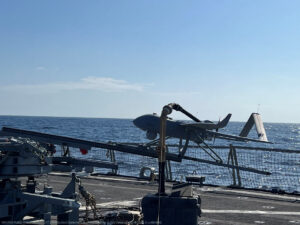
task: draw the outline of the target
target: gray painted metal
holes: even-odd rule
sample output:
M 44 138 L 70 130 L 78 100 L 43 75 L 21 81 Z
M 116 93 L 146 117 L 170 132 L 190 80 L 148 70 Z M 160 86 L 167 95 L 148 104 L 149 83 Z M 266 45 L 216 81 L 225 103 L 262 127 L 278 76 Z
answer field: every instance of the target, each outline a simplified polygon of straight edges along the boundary
M 39 192 L 31 193 L 24 190 L 21 186 L 20 181 L 6 180 L 1 181 L 2 184 L 0 190 L 0 224 L 12 224 L 16 223 L 20 224 L 25 216 L 32 216 L 39 219 L 40 218 L 44 219 L 45 224 L 50 224 L 51 220 L 51 215 L 57 216 L 63 214 L 71 214 L 70 221 L 65 221 L 67 225 L 67 223 L 78 224 L 78 215 L 79 205 L 76 200 L 76 196 L 75 192 L 71 193 L 72 192 L 68 191 L 72 189 L 68 186 L 67 194 L 54 196 L 52 194 L 52 188 L 46 187 L 43 192 Z M 72 178 L 71 185 L 75 185 L 75 181 Z
M 88 166 L 103 168 L 116 169 L 118 169 L 118 164 L 109 162 L 97 160 L 79 159 L 78 159 L 71 157 L 52 157 L 52 162 L 55 164 L 66 164 L 66 163 L 76 167 L 77 166 L 83 167 Z
M 47 152 L 45 148 L 38 147 L 36 143 L 25 139 L 11 139 L 10 142 L 6 142 L 0 143 L 0 152 L 1 150 L 0 159 L 0 179 L 2 179 L 14 177 L 29 176 L 48 173 L 51 172 L 51 159 L 47 157 Z
M 43 191 L 37 191 L 36 188 L 37 183 L 35 182 L 34 177 L 51 172 L 52 166 L 52 158 L 48 155 L 48 151 L 36 142 L 29 139 L 21 138 L 10 138 L 0 143 L 0 224 L 22 224 L 22 221 L 25 216 L 32 216 L 38 219 L 43 219 L 45 224 L 51 224 L 51 215 L 58 216 L 58 224 L 78 224 L 79 216 L 79 205 L 77 201 L 77 195 L 75 191 L 75 185 L 78 180 L 74 174 L 71 181 L 64 190 L 62 194 L 58 194 L 52 193 L 52 188 L 45 186 Z M 21 182 L 17 178 L 26 176 L 29 177 L 25 188 L 21 186 Z

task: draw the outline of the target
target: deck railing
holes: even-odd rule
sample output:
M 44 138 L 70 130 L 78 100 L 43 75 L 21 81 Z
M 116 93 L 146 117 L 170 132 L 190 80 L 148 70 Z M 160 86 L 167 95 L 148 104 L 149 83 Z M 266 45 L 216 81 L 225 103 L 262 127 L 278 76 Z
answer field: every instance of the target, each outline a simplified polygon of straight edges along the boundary
M 213 160 L 211 156 L 197 146 L 191 145 L 188 149 L 181 162 L 170 161 L 167 173 L 168 177 L 180 181 L 184 181 L 186 176 L 193 175 L 205 176 L 205 184 L 216 185 L 232 186 L 248 188 L 256 188 L 266 190 L 271 190 L 275 192 L 300 192 L 300 150 L 293 150 L 276 148 L 252 147 L 240 145 L 216 146 L 210 146 L 221 159 L 222 161 Z M 139 176 L 142 167 L 157 168 L 157 159 L 145 156 L 129 154 L 115 151 L 114 156 L 114 160 L 118 163 L 119 167 L 118 174 L 124 175 Z M 178 152 L 178 145 L 171 144 L 167 146 L 170 153 L 174 153 Z M 101 156 L 101 152 L 97 151 L 98 158 L 106 158 L 106 155 Z M 132 145 L 141 145 L 137 143 L 125 143 Z

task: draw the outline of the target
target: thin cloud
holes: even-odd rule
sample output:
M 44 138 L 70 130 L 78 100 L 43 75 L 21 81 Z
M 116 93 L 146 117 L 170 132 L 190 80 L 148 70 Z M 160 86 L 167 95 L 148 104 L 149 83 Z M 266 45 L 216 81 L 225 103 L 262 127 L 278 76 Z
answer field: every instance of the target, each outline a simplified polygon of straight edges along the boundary
M 120 80 L 108 77 L 87 77 L 80 80 L 81 81 L 73 82 L 62 82 L 58 83 L 38 84 L 31 84 L 27 85 L 23 84 L 4 86 L 0 87 L 0 90 L 5 91 L 22 91 L 26 93 L 28 92 L 33 93 L 31 92 L 38 93 L 50 93 L 63 91 L 82 90 L 90 90 L 108 92 L 117 92 L 132 91 L 136 91 L 140 92 L 144 90 L 144 85 L 132 83 L 130 83 L 124 80 Z
M 42 66 L 39 66 L 35 68 L 35 70 L 40 71 L 46 70 L 46 68 Z
M 139 84 L 131 84 L 124 80 L 119 80 L 107 77 L 86 77 L 88 78 L 84 78 L 80 81 L 82 81 L 83 88 L 98 90 L 111 91 L 124 91 L 129 90 L 138 91 L 142 91 L 144 87 L 143 85 Z
M 184 91 L 186 92 L 180 91 L 174 91 L 164 92 L 160 91 L 156 91 L 154 92 L 150 92 L 151 94 L 160 96 L 169 97 L 175 97 L 192 96 L 203 95 L 203 92 L 197 91 Z

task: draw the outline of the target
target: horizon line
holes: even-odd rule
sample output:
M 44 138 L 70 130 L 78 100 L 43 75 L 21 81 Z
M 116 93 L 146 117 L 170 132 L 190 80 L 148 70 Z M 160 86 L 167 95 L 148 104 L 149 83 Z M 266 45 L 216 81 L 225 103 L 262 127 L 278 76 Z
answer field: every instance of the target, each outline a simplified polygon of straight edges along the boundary
M 0 117 L 42 117 L 59 118 L 73 118 L 96 119 L 117 119 L 132 120 L 136 118 L 120 117 L 119 118 L 113 117 L 102 117 L 84 116 L 56 116 L 38 115 L 1 115 L 0 113 Z M 300 122 L 273 122 L 265 121 L 262 123 L 267 123 L 284 124 L 300 124 Z M 228 121 L 231 122 L 245 123 L 248 121 Z M 177 119 L 180 120 L 189 120 L 187 119 Z M 218 121 L 213 121 L 216 122 Z

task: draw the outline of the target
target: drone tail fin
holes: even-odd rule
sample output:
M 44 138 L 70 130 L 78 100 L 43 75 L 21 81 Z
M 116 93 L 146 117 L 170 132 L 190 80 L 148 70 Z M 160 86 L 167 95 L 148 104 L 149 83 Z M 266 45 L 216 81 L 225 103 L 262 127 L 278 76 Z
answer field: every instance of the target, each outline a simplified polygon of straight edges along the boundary
M 268 142 L 268 141 L 265 129 L 261 118 L 260 114 L 256 113 L 252 113 L 249 118 L 245 125 L 244 126 L 239 136 L 243 137 L 247 137 L 254 124 L 256 124 L 255 125 L 259 140 Z
M 226 126 L 228 123 L 230 119 L 232 114 L 229 113 L 224 119 L 217 124 L 218 128 L 222 128 Z

